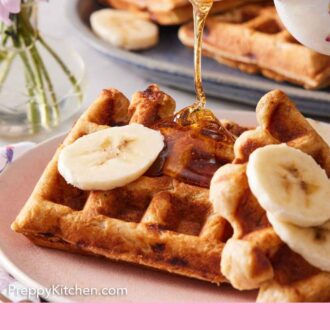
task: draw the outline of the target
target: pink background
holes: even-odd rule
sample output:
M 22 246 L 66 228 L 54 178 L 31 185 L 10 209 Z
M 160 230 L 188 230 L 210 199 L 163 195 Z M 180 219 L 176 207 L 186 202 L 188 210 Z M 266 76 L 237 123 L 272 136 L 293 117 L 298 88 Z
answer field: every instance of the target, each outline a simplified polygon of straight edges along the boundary
M 298 330 L 305 329 L 314 330 L 329 329 L 329 304 L 280 304 L 276 305 L 268 304 L 261 305 L 251 304 L 129 304 L 110 305 L 106 304 L 45 304 L 41 305 L 31 304 L 5 304 L 0 306 L 0 329 L 19 329 L 18 325 L 23 329 L 45 329 L 49 330 L 72 329 L 97 329 L 101 328 L 112 329 L 128 329 L 132 330 L 141 328 L 145 329 L 159 330 L 164 329 L 168 330 L 175 329 L 197 329 L 201 330 L 216 329 L 252 329 L 275 330 L 286 329 Z

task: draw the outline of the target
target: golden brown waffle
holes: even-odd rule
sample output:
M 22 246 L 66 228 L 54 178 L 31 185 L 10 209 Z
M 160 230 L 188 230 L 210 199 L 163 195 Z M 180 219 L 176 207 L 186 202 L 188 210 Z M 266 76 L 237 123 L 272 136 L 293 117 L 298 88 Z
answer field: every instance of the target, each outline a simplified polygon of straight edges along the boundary
M 221 264 L 222 270 L 234 287 L 243 290 L 259 288 L 258 302 L 284 301 L 330 301 L 330 273 L 322 272 L 309 264 L 301 257 L 289 249 L 278 237 L 269 223 L 266 214 L 250 190 L 246 174 L 246 163 L 251 153 L 258 148 L 270 144 L 286 143 L 311 155 L 327 172 L 330 177 L 330 148 L 313 129 L 283 92 L 277 90 L 269 93 L 261 99 L 257 107 L 257 118 L 260 126 L 254 130 L 243 133 L 235 142 L 235 154 L 236 158 L 232 164 L 225 165 L 215 175 L 214 182 L 220 182 L 216 210 L 231 223 L 235 234 L 227 243 L 223 251 Z
M 113 89 L 104 90 L 100 96 L 74 126 L 47 167 L 30 198 L 12 226 L 14 230 L 25 235 L 38 245 L 75 252 L 104 256 L 113 260 L 125 261 L 220 284 L 226 279 L 220 274 L 220 257 L 225 242 L 231 234 L 231 228 L 227 222 L 214 213 L 208 198 L 209 190 L 180 182 L 167 176 L 155 177 L 144 176 L 127 186 L 109 191 L 82 191 L 67 184 L 57 170 L 58 155 L 62 148 L 72 143 L 81 136 L 113 126 L 136 122 L 149 126 L 161 119 L 173 114 L 176 105 L 173 99 L 159 90 L 156 85 L 151 85 L 146 91 L 137 93 L 133 97 L 131 104 L 123 94 Z
M 265 76 L 278 81 L 286 81 L 303 86 L 308 89 L 319 89 L 330 85 L 330 57 L 315 52 L 297 42 L 283 26 L 273 6 L 250 4 L 234 10 L 225 14 L 212 17 L 207 20 L 204 36 L 204 54 L 219 62 L 241 70 L 250 74 L 261 73 Z M 192 23 L 179 28 L 179 38 L 187 47 L 192 47 L 194 42 Z
M 104 4 L 108 4 L 113 7 L 118 9 L 129 10 L 141 14 L 150 19 L 162 25 L 178 25 L 186 22 L 192 19 L 192 7 L 188 0 L 141 0 L 143 1 L 135 0 L 100 0 Z M 216 13 L 223 12 L 247 3 L 262 1 L 265 0 L 222 0 L 214 3 L 211 13 Z

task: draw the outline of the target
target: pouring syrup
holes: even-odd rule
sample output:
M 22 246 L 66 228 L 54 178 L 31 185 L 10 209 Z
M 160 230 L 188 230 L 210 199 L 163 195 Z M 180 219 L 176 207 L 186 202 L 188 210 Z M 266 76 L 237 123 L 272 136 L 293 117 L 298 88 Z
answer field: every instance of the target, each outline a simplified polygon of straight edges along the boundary
M 206 20 L 213 4 L 214 0 L 191 0 L 193 7 L 194 29 L 194 78 L 195 83 L 196 99 L 194 103 L 178 112 L 175 116 L 158 122 L 153 128 L 159 130 L 165 138 L 166 146 L 156 161 L 146 174 L 152 176 L 167 175 L 188 183 L 203 187 L 209 187 L 210 181 L 216 170 L 221 166 L 232 161 L 234 156 L 233 151 L 233 145 L 236 139 L 230 132 L 226 130 L 212 112 L 206 108 L 206 97 L 203 86 L 202 79 L 202 47 L 203 33 Z
M 175 115 L 175 121 L 179 124 L 183 126 L 198 124 L 200 121 L 205 122 L 211 122 L 216 123 L 220 126 L 219 122 L 212 112 L 206 108 L 206 97 L 202 80 L 202 47 L 204 27 L 206 20 L 214 2 L 214 0 L 189 0 L 192 4 L 193 8 L 194 32 L 194 76 L 196 100 L 193 104 L 185 108 Z

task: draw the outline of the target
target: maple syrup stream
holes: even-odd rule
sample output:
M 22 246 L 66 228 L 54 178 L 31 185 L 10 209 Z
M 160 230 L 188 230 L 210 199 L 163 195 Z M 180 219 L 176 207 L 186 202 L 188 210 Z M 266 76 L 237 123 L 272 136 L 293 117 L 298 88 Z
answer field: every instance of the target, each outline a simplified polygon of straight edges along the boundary
M 221 166 L 232 161 L 234 156 L 232 147 L 235 140 L 234 136 L 224 128 L 212 112 L 206 108 L 206 98 L 202 82 L 202 45 L 203 33 L 205 22 L 213 4 L 214 0 L 191 0 L 193 7 L 194 29 L 194 75 L 195 81 L 196 101 L 191 105 L 178 112 L 175 116 L 157 123 L 153 128 L 161 131 L 165 138 L 166 146 L 146 175 L 153 176 L 167 175 L 178 179 L 187 183 L 203 187 L 209 187 L 210 181 L 215 171 Z

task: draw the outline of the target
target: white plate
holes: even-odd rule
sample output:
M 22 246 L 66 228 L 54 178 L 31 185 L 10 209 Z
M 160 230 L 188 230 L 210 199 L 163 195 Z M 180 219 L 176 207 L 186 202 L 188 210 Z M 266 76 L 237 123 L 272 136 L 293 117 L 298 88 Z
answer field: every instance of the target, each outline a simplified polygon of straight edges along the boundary
M 23 236 L 11 231 L 10 226 L 32 191 L 43 170 L 53 155 L 59 143 L 64 139 L 63 135 L 43 143 L 21 157 L 9 167 L 0 177 L 0 261 L 8 271 L 19 281 L 28 287 L 37 288 L 49 288 L 53 285 L 60 285 L 69 287 L 106 288 L 127 288 L 127 296 L 83 296 L 65 297 L 56 295 L 48 298 L 52 301 L 107 302 L 233 302 L 255 301 L 256 292 L 239 292 L 226 285 L 220 287 L 199 281 L 125 264 L 111 262 L 93 257 L 81 256 L 35 246 Z M 232 119 L 242 124 L 249 125 L 255 125 L 254 113 L 232 111 L 216 113 L 221 118 Z

